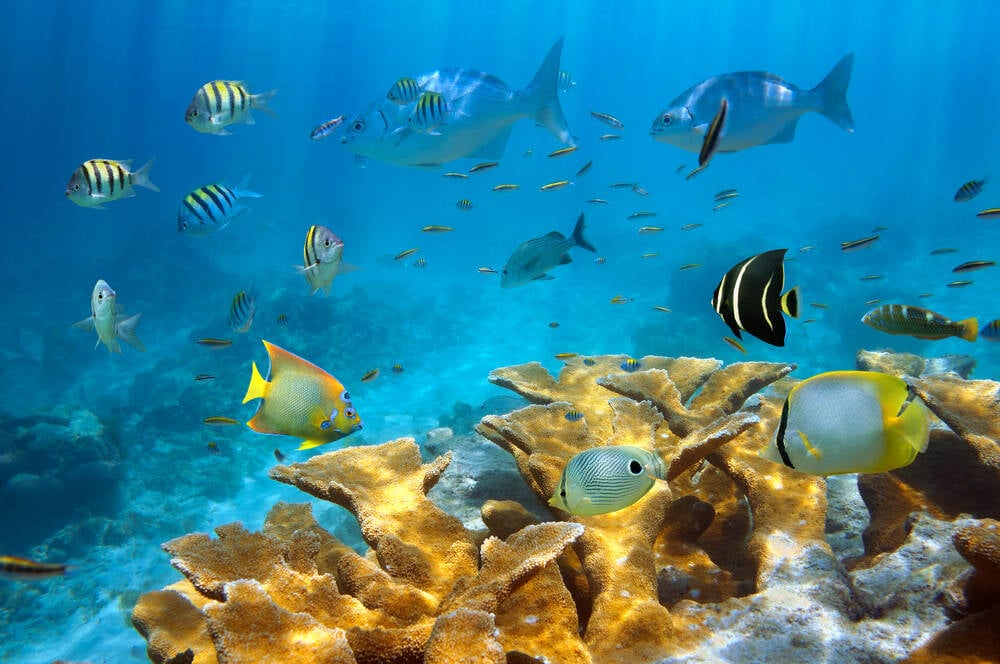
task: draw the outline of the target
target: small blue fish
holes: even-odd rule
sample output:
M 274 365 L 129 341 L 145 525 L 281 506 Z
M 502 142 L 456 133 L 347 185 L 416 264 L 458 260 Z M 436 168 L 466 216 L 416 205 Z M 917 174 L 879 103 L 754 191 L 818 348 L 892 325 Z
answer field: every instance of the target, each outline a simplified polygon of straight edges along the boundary
M 641 368 L 641 362 L 638 360 L 632 358 L 628 358 L 620 364 L 620 368 L 628 372 L 632 372 L 636 371 Z
M 584 415 L 580 411 L 576 410 L 571 410 L 566 412 L 564 416 L 566 420 L 571 422 L 575 422 L 583 419 Z
M 854 123 L 846 97 L 855 57 L 852 53 L 843 57 L 813 90 L 804 90 L 774 74 L 758 71 L 735 72 L 714 77 L 693 86 L 679 95 L 654 119 L 650 132 L 654 140 L 671 144 L 694 153 L 701 152 L 706 133 L 723 100 L 727 100 L 728 110 L 725 126 L 716 147 L 719 152 L 734 152 L 760 145 L 792 142 L 798 121 L 807 112 L 814 111 L 823 115 L 849 133 L 854 133 Z
M 190 192 L 183 200 L 178 210 L 178 232 L 195 236 L 206 236 L 225 228 L 235 218 L 248 209 L 238 201 L 243 198 L 260 198 L 261 194 L 246 189 L 251 175 L 247 174 L 236 187 L 231 187 L 218 183 L 202 186 Z
M 582 361 L 584 365 L 589 366 L 593 366 L 596 364 L 596 360 L 595 360 L 591 358 L 584 358 Z

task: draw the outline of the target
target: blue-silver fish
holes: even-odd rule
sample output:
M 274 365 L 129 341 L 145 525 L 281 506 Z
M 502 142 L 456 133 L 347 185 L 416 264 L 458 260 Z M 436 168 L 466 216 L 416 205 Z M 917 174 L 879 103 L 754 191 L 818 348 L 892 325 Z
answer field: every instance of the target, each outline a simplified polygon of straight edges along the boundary
M 571 144 L 572 138 L 558 99 L 559 65 L 563 42 L 561 38 L 551 49 L 531 82 L 522 90 L 515 90 L 496 77 L 480 71 L 465 69 L 444 69 L 423 74 L 414 78 L 420 91 L 440 94 L 448 102 L 450 114 L 447 123 L 436 127 L 437 136 L 412 128 L 410 124 L 417 102 L 400 103 L 385 97 L 374 100 L 347 124 L 342 142 L 358 159 L 370 158 L 405 166 L 430 166 L 442 164 L 464 157 L 475 157 L 495 160 L 502 156 L 514 124 L 521 119 L 531 119 L 544 126 L 565 144 Z
M 190 192 L 183 200 L 178 210 L 178 232 L 201 237 L 209 235 L 224 228 L 236 217 L 249 208 L 239 202 L 243 198 L 260 198 L 261 194 L 246 189 L 251 175 L 247 174 L 238 185 L 232 187 L 219 183 L 202 186 Z
M 757 71 L 736 72 L 710 78 L 688 89 L 673 100 L 653 121 L 650 133 L 656 141 L 672 144 L 683 149 L 697 153 L 701 151 L 705 135 L 718 111 L 723 97 L 727 100 L 728 110 L 725 129 L 716 148 L 720 152 L 734 152 L 760 145 L 792 142 L 798 121 L 803 114 L 811 111 L 820 113 L 848 132 L 854 133 L 854 122 L 846 98 L 855 56 L 851 53 L 842 58 L 823 80 L 812 90 L 804 90 L 774 74 Z
M 501 278 L 501 288 L 510 288 L 524 285 L 532 281 L 552 279 L 546 272 L 557 266 L 566 264 L 572 261 L 568 251 L 572 248 L 578 246 L 596 253 L 595 247 L 583 236 L 584 225 L 584 216 L 581 212 L 571 236 L 567 238 L 557 231 L 553 231 L 543 236 L 525 241 L 515 251 L 508 260 L 502 271 Z

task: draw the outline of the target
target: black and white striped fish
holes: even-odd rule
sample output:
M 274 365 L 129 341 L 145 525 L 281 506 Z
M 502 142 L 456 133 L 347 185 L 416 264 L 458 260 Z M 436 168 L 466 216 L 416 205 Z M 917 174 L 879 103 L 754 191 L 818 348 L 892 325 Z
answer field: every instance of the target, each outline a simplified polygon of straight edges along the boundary
M 414 79 L 410 77 L 402 77 L 396 81 L 386 94 L 387 99 L 399 105 L 404 105 L 416 101 L 423 91 L 419 83 Z
M 246 290 L 242 290 L 234 297 L 231 305 L 229 323 L 230 327 L 237 333 L 244 333 L 248 332 L 252 325 L 256 310 L 255 296 L 252 287 Z
M 441 93 L 433 92 L 425 92 L 420 95 L 409 121 L 410 128 L 429 135 L 438 135 L 442 132 L 436 131 L 438 127 L 447 123 L 451 118 L 460 112 L 453 108 Z
M 209 235 L 224 228 L 237 216 L 248 209 L 238 201 L 243 198 L 260 198 L 261 194 L 246 189 L 251 175 L 247 174 L 237 186 L 231 187 L 221 183 L 205 185 L 190 192 L 183 200 L 178 210 L 178 232 L 201 237 Z
M 277 93 L 277 89 L 258 94 L 250 94 L 242 82 L 217 80 L 205 84 L 197 91 L 185 113 L 185 121 L 198 132 L 220 135 L 231 135 L 225 128 L 229 125 L 241 122 L 248 124 L 255 124 L 250 110 L 261 110 L 271 115 L 275 115 L 266 103 Z
M 149 179 L 149 172 L 155 159 L 150 161 L 134 173 L 129 171 L 131 160 L 91 159 L 80 165 L 74 172 L 66 187 L 65 195 L 79 206 L 103 209 L 102 203 L 134 196 L 133 185 L 143 186 L 154 191 L 160 191 Z
M 713 293 L 712 304 L 718 314 L 738 338 L 742 339 L 741 330 L 775 346 L 784 346 L 785 326 L 782 312 L 793 317 L 798 317 L 798 287 L 781 295 L 784 284 L 784 255 L 788 249 L 776 249 L 743 259 L 726 273 Z

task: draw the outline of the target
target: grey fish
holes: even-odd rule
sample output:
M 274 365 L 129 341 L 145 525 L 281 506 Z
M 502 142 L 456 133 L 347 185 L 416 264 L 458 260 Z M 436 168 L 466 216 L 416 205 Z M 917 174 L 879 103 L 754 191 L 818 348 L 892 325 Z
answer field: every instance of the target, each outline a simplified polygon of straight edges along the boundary
M 532 80 L 523 90 L 514 90 L 495 76 L 471 69 L 444 69 L 423 74 L 414 78 L 422 91 L 441 94 L 453 114 L 447 123 L 436 128 L 437 136 L 417 131 L 409 126 L 416 102 L 400 104 L 383 97 L 373 101 L 347 124 L 342 142 L 356 157 L 376 159 L 403 166 L 433 166 L 465 157 L 498 159 L 502 156 L 513 126 L 518 120 L 530 118 L 548 129 L 564 144 L 572 144 L 572 138 L 558 99 L 559 65 L 563 41 L 561 37 L 551 49 Z
M 701 151 L 705 135 L 724 98 L 729 102 L 726 126 L 717 148 L 719 152 L 734 152 L 760 145 L 792 142 L 799 117 L 811 111 L 820 113 L 848 132 L 854 133 L 854 123 L 846 98 L 855 54 L 849 53 L 840 60 L 823 80 L 812 90 L 804 90 L 774 74 L 757 71 L 748 71 L 725 74 L 708 79 L 681 93 L 653 121 L 650 133 L 656 141 L 672 144 L 683 149 L 697 153 Z
M 584 224 L 584 214 L 581 213 L 572 233 L 571 237 L 567 238 L 557 231 L 553 231 L 543 236 L 531 239 L 521 244 L 508 260 L 502 271 L 501 280 L 501 288 L 510 288 L 524 285 L 532 281 L 552 279 L 546 272 L 554 267 L 572 262 L 568 252 L 571 248 L 578 246 L 596 253 L 596 248 L 583 236 Z

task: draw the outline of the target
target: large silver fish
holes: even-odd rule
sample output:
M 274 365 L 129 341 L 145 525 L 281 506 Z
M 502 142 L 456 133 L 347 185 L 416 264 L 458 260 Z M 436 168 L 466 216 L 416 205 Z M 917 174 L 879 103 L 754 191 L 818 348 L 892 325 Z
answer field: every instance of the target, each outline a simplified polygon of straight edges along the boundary
M 791 142 L 794 138 L 797 122 L 802 115 L 810 111 L 820 113 L 848 132 L 854 133 L 854 123 L 846 98 L 855 56 L 851 53 L 842 58 L 823 80 L 812 90 L 804 90 L 774 74 L 754 71 L 730 73 L 708 79 L 690 88 L 678 96 L 654 119 L 650 132 L 654 139 L 697 153 L 701 150 L 704 137 L 724 97 L 728 104 L 728 116 L 717 147 L 718 152 L 733 152 L 760 145 Z
M 113 353 L 122 353 L 119 338 L 140 351 L 146 350 L 134 332 L 142 313 L 126 317 L 120 314 L 115 292 L 105 280 L 99 279 L 93 288 L 91 301 L 92 315 L 74 324 L 77 328 L 96 331 L 98 339 L 95 348 L 102 343 Z
M 410 126 L 416 102 L 401 104 L 384 96 L 372 102 L 347 124 L 342 142 L 358 158 L 370 158 L 405 166 L 432 166 L 467 157 L 495 160 L 500 158 L 508 141 L 513 124 L 521 119 L 529 118 L 544 126 L 566 145 L 573 141 L 558 99 L 559 67 L 563 39 L 561 37 L 551 49 L 532 80 L 523 90 L 515 90 L 496 77 L 480 71 L 465 69 L 448 69 L 425 73 L 415 78 L 420 90 L 442 94 L 451 112 L 448 121 L 435 129 L 435 133 L 421 132 Z
M 510 288 L 520 286 L 535 280 L 545 280 L 554 278 L 546 273 L 554 267 L 572 262 L 568 252 L 571 248 L 578 246 L 596 253 L 596 248 L 583 237 L 584 223 L 584 216 L 581 212 L 571 236 L 567 238 L 557 231 L 553 231 L 543 236 L 531 239 L 521 244 L 508 260 L 502 271 L 501 278 L 501 288 Z

